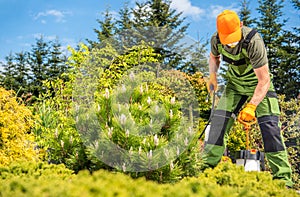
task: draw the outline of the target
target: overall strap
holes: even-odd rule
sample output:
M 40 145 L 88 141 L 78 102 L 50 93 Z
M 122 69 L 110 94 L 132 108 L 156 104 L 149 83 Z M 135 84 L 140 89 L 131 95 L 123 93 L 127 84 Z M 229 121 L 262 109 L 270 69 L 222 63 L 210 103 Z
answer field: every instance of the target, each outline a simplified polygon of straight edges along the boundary
M 257 32 L 257 30 L 256 29 L 252 29 L 247 35 L 245 39 L 244 39 L 242 44 L 242 48 L 246 49 L 252 38 Z

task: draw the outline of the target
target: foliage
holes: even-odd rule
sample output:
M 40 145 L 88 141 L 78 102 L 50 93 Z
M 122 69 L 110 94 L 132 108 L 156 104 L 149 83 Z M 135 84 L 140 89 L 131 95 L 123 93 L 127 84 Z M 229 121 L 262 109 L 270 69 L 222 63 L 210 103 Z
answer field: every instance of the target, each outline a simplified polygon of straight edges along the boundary
M 286 145 L 287 145 L 288 149 L 287 148 L 289 155 L 289 160 L 292 167 L 293 173 L 293 180 L 295 184 L 295 188 L 300 188 L 300 153 L 299 155 L 300 149 L 300 131 L 299 133 L 300 125 L 300 101 L 296 99 L 292 99 L 288 101 L 285 101 L 285 99 L 284 95 L 279 96 L 280 101 L 281 111 L 281 116 L 282 130 Z
M 284 27 L 288 19 L 284 19 L 284 15 L 282 10 L 284 6 L 284 0 L 258 0 L 259 6 L 257 9 L 261 15 L 256 21 L 257 27 L 263 39 L 266 46 L 269 63 L 269 67 L 272 74 L 274 75 L 273 80 L 274 85 L 278 94 L 285 94 L 287 99 L 294 98 L 298 97 L 299 91 L 299 74 L 298 70 L 299 62 L 299 39 L 297 39 L 297 35 L 293 35 L 290 31 L 284 31 Z
M 203 69 L 206 61 L 206 50 L 205 48 L 208 43 L 200 44 L 200 41 L 196 42 L 190 38 L 185 37 L 185 33 L 188 27 L 188 24 L 183 24 L 185 19 L 182 14 L 171 8 L 171 1 L 155 0 L 149 0 L 151 1 L 139 2 L 135 2 L 135 8 L 129 8 L 127 3 L 119 12 L 120 17 L 113 21 L 112 15 L 107 8 L 103 20 L 96 20 L 100 25 L 99 29 L 94 29 L 97 35 L 97 41 L 88 40 L 92 48 L 103 46 L 107 43 L 112 44 L 117 49 L 123 51 L 139 45 L 143 42 L 151 46 L 160 56 L 159 61 L 162 65 L 167 65 L 179 70 L 189 73 L 193 73 L 202 69 Z
M 114 173 L 102 170 L 97 171 L 92 174 L 86 171 L 82 171 L 78 174 L 74 175 L 68 170 L 61 165 L 49 165 L 41 163 L 37 164 L 15 164 L 5 168 L 0 168 L 1 179 L 0 180 L 0 196 L 7 196 L 84 196 L 88 197 L 93 196 L 120 196 L 124 197 L 135 196 L 173 196 L 209 196 L 213 197 L 224 196 L 222 197 L 243 196 L 247 197 L 254 196 L 258 196 L 267 197 L 271 196 L 278 197 L 284 196 L 289 197 L 295 197 L 298 195 L 292 190 L 287 190 L 282 182 L 278 181 L 273 181 L 271 175 L 265 172 L 244 172 L 244 170 L 229 163 L 222 163 L 213 170 L 207 170 L 200 176 L 196 178 L 186 178 L 174 184 L 159 184 L 155 182 L 147 180 L 144 178 L 133 179 L 128 176 L 121 173 Z
M 62 73 L 66 72 L 69 68 L 67 64 L 65 64 L 66 60 L 66 56 L 62 53 L 61 45 L 57 39 L 49 42 L 45 42 L 42 36 L 41 36 L 32 47 L 31 51 L 20 52 L 13 54 L 12 53 L 5 57 L 6 62 L 0 64 L 4 68 L 0 72 L 1 76 L 2 75 L 0 83 L 5 89 L 10 90 L 14 90 L 19 98 L 20 97 L 28 104 L 32 103 L 38 98 L 40 94 L 45 93 L 45 87 L 43 87 L 43 80 L 47 80 L 51 81 L 62 75 Z
M 35 112 L 41 117 L 36 120 L 34 132 L 37 136 L 37 143 L 48 150 L 47 158 L 48 162 L 63 163 L 69 168 L 77 172 L 82 169 L 88 169 L 92 171 L 102 168 L 126 172 L 135 177 L 144 176 L 148 179 L 164 182 L 172 182 L 187 176 L 192 176 L 198 174 L 201 162 L 197 137 L 183 135 L 191 135 L 194 129 L 197 133 L 198 122 L 191 131 L 188 126 L 184 126 L 183 122 L 182 113 L 189 117 L 190 104 L 195 113 L 200 110 L 204 111 L 209 108 L 202 97 L 206 94 L 205 83 L 201 74 L 188 75 L 178 71 L 161 71 L 157 60 L 158 56 L 151 47 L 144 45 L 134 46 L 121 56 L 109 44 L 100 49 L 89 50 L 84 44 L 78 51 L 71 49 L 72 55 L 69 59 L 69 64 L 73 66 L 73 72 L 68 73 L 69 81 L 58 80 L 44 83 L 44 87 L 55 91 L 55 95 L 51 96 L 52 91 L 44 94 L 41 102 L 35 105 Z M 119 152 L 106 143 L 111 140 L 118 147 L 130 152 L 137 152 L 142 151 L 141 157 L 147 161 L 151 157 L 159 164 L 158 168 L 153 166 L 145 172 L 135 172 L 129 171 L 144 163 L 137 164 L 140 160 L 134 156 L 120 164 Z M 186 150 L 172 150 L 157 160 L 156 150 L 163 150 L 168 141 L 180 140 L 177 145 Z M 104 148 L 108 160 L 102 157 Z M 121 122 L 126 120 L 130 121 L 122 126 Z M 192 107 L 193 95 L 196 105 Z M 129 82 L 131 77 L 135 77 L 135 81 Z
M 31 177 L 37 179 L 53 178 L 57 178 L 61 180 L 69 179 L 73 177 L 74 172 L 73 171 L 68 169 L 63 165 L 49 164 L 42 162 L 31 162 L 33 161 L 27 162 L 22 161 L 16 162 L 16 161 L 6 166 L 1 166 L 0 169 L 0 176 L 1 180 L 9 179 L 19 177 Z
M 92 171 L 99 168 L 101 164 L 90 152 L 90 150 L 86 148 L 83 141 L 76 128 L 76 121 L 74 118 L 74 108 L 73 104 L 74 100 L 74 89 L 76 85 L 76 76 L 81 75 L 80 66 L 86 61 L 90 61 L 89 55 L 94 53 L 94 57 L 100 56 L 106 53 L 104 50 L 102 53 L 96 51 L 90 52 L 88 48 L 82 43 L 77 51 L 70 48 L 72 55 L 69 59 L 69 65 L 73 67 L 72 72 L 69 72 L 63 75 L 70 80 L 57 79 L 53 81 L 44 81 L 43 86 L 46 87 L 47 91 L 33 107 L 33 111 L 37 116 L 34 127 L 32 130 L 36 137 L 37 144 L 41 147 L 47 150 L 47 155 L 46 160 L 50 163 L 65 164 L 68 168 L 73 170 L 76 172 L 83 169 L 88 169 Z M 95 66 L 99 65 L 102 62 L 97 62 L 93 60 Z M 97 72 L 97 69 L 93 69 L 93 72 Z
M 6 62 L 7 63 L 2 65 L 3 69 L 0 73 L 4 76 L 1 80 L 1 84 L 5 89 L 10 90 L 14 90 L 19 96 L 29 91 L 28 89 L 29 77 L 29 70 L 27 61 L 28 57 L 28 53 L 21 52 L 21 53 L 12 54 L 12 53 L 5 57 Z
M 240 19 L 243 23 L 243 25 L 250 27 L 252 27 L 253 24 L 255 20 L 250 17 L 251 12 L 249 7 L 250 1 L 248 0 L 240 0 L 240 5 L 241 9 L 239 13 Z
M 190 84 L 183 74 L 179 77 L 180 72 L 164 71 L 157 71 L 157 60 L 152 48 L 140 46 L 133 47 L 130 52 L 116 58 L 104 71 L 100 81 L 100 91 L 95 93 L 95 103 L 88 100 L 83 102 L 78 100 L 76 110 L 77 127 L 88 145 L 93 149 L 100 160 L 107 164 L 107 168 L 112 167 L 119 171 L 123 171 L 130 174 L 134 177 L 144 176 L 148 179 L 155 180 L 162 182 L 170 182 L 175 181 L 185 176 L 199 173 L 200 161 L 199 149 L 197 147 L 197 140 L 192 141 L 192 130 L 182 117 L 183 110 L 180 107 L 186 110 L 187 104 L 183 101 L 188 101 L 192 104 L 186 95 L 193 96 L 188 91 Z M 89 86 L 91 90 L 86 89 L 85 94 L 76 94 L 88 98 L 92 90 L 99 85 L 96 80 L 92 80 Z M 92 77 L 89 74 L 87 79 L 80 80 L 81 84 Z M 169 147 L 170 143 L 178 147 Z M 96 85 L 91 85 L 92 81 Z M 92 116 L 96 113 L 97 117 Z
M 9 164 L 14 161 L 19 160 L 24 160 L 33 161 L 38 160 L 38 156 L 37 151 L 33 149 L 36 145 L 34 142 L 34 135 L 29 131 L 33 125 L 33 116 L 30 110 L 23 105 L 24 104 L 19 104 L 13 91 L 8 91 L 1 87 L 0 88 L 0 166 Z
M 199 104 L 199 107 L 200 117 L 204 119 L 208 119 L 209 117 L 209 113 L 208 113 L 211 109 L 211 103 L 206 100 L 208 93 L 206 86 L 206 82 L 202 73 L 201 72 L 197 72 L 193 74 L 186 74 L 184 75 L 190 83 L 194 90 Z M 187 96 L 189 95 L 184 95 Z

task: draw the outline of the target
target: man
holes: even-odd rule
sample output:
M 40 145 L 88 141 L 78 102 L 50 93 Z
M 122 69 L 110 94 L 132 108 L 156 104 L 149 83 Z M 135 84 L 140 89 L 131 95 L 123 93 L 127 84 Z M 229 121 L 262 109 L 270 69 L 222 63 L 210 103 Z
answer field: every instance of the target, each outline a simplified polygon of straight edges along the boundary
M 217 18 L 217 32 L 211 37 L 211 50 L 209 62 L 209 66 L 210 78 L 207 85 L 217 91 L 217 73 L 220 63 L 220 54 L 222 58 L 228 65 L 226 76 L 227 80 L 226 87 L 219 101 L 213 116 L 208 139 L 205 145 L 203 158 L 206 165 L 213 167 L 217 165 L 221 158 L 224 152 L 229 131 L 237 115 L 244 121 L 249 122 L 254 121 L 256 116 L 261 131 L 264 144 L 264 150 L 273 174 L 274 179 L 283 179 L 288 187 L 292 187 L 293 183 L 291 179 L 291 168 L 289 164 L 286 150 L 280 130 L 280 125 L 279 118 L 280 112 L 277 97 L 271 79 L 271 75 L 269 72 L 267 55 L 262 38 L 256 31 L 248 27 L 242 25 L 238 16 L 235 12 L 228 10 L 224 10 Z M 240 111 L 245 102 L 245 107 Z

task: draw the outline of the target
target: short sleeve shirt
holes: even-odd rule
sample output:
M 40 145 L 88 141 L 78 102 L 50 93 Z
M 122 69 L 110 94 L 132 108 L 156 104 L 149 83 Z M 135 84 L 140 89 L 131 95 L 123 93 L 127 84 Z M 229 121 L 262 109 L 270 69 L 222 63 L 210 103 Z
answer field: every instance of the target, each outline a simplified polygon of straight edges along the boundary
M 257 68 L 261 67 L 267 64 L 268 62 L 267 54 L 265 46 L 262 38 L 260 34 L 256 33 L 252 38 L 250 41 L 246 50 L 248 56 L 251 64 L 254 69 Z M 218 48 L 217 33 L 216 31 L 211 38 L 211 53 L 215 56 L 219 56 Z M 231 48 L 226 45 L 223 46 L 226 51 L 234 55 L 241 53 L 242 49 L 242 46 L 241 41 L 236 47 L 232 48 Z M 244 26 L 242 28 L 242 38 L 244 38 L 245 39 L 248 34 L 252 29 L 248 27 Z

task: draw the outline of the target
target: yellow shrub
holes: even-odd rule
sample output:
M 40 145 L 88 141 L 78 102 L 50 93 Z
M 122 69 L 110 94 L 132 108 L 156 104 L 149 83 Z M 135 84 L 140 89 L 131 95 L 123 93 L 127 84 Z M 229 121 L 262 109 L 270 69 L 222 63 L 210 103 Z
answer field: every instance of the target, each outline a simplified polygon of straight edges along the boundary
M 20 160 L 34 160 L 38 157 L 34 149 L 34 138 L 33 134 L 30 134 L 30 129 L 33 123 L 33 116 L 30 110 L 23 105 L 18 103 L 15 95 L 13 91 L 8 91 L 0 87 L 0 166 L 7 165 L 13 161 Z

